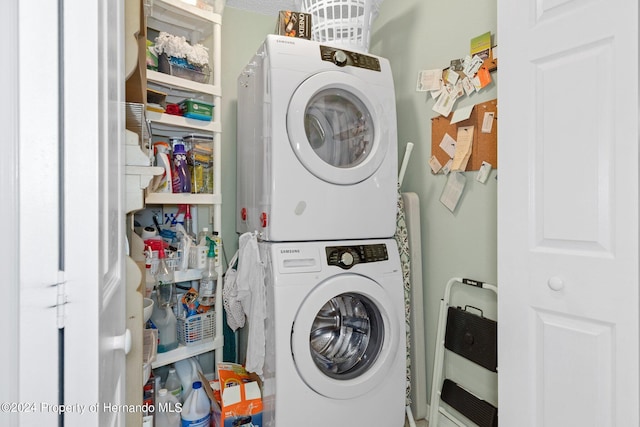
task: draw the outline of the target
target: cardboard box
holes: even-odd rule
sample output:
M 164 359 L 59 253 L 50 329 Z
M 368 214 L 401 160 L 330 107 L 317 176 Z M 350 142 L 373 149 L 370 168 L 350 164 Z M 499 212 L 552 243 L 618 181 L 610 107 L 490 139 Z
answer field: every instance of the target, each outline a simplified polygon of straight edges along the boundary
M 311 14 L 294 11 L 280 11 L 279 14 L 275 32 L 276 34 L 281 35 L 306 39 L 311 40 Z
M 216 394 L 212 389 L 212 394 L 216 399 L 220 398 L 220 426 L 229 427 L 245 426 L 262 427 L 262 418 L 263 406 L 261 392 L 262 384 L 258 376 L 252 373 L 249 373 L 240 365 L 232 363 L 219 363 L 217 367 L 219 382 L 220 393 L 217 397 Z

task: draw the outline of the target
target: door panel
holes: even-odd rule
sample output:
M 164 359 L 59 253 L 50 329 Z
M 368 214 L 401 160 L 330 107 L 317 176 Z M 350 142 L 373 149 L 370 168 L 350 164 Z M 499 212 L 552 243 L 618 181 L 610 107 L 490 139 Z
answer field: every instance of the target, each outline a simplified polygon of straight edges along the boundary
M 499 366 L 500 425 L 539 426 L 591 425 L 595 426 L 638 425 L 638 335 L 638 258 L 638 3 L 634 0 L 596 1 L 531 1 L 528 8 L 506 0 L 498 0 L 498 32 L 500 36 L 500 171 L 498 192 Z
M 124 231 L 123 187 L 124 83 L 122 40 L 123 34 L 123 4 L 122 0 L 74 2 L 65 4 L 64 26 L 65 56 L 65 101 L 64 106 L 65 128 L 65 214 L 66 277 L 68 298 L 65 334 L 65 402 L 99 406 L 99 410 L 67 414 L 64 421 L 66 426 L 84 426 L 89 425 L 114 426 L 125 425 L 125 413 L 119 405 L 124 404 L 126 334 L 125 330 Z
M 588 319 L 583 319 L 555 312 L 536 311 L 535 346 L 539 350 L 537 370 L 544 374 L 537 378 L 538 399 L 545 415 L 542 425 L 549 426 L 593 425 L 598 426 L 611 425 L 614 413 L 612 394 L 612 369 L 614 361 L 614 340 L 615 332 L 611 324 L 601 323 Z M 568 388 L 573 390 L 573 397 L 569 400 L 564 394 Z M 603 369 L 593 369 L 600 365 Z
M 606 256 L 611 246 L 611 207 L 610 203 L 614 125 L 612 110 L 613 85 L 615 81 L 611 39 L 606 39 L 536 59 L 532 64 L 535 81 L 535 113 L 531 118 L 535 123 L 533 168 L 536 180 L 534 225 L 537 250 L 556 249 L 570 252 L 582 250 L 600 252 Z M 558 96 L 562 97 L 562 115 L 553 107 L 559 103 Z M 598 82 L 596 90 L 589 90 L 594 81 Z M 589 72 L 576 75 L 576 70 L 589 70 Z

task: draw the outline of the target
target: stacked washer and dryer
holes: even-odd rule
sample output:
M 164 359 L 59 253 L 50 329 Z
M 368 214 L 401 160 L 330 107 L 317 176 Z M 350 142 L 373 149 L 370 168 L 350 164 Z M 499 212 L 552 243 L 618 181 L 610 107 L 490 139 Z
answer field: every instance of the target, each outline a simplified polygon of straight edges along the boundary
M 349 425 L 396 427 L 404 424 L 406 376 L 404 294 L 400 260 L 395 240 L 397 191 L 397 139 L 395 97 L 390 65 L 386 59 L 291 37 L 269 35 L 238 78 L 237 169 L 237 232 L 258 232 L 261 256 L 266 268 L 265 362 L 263 372 L 264 426 L 271 427 Z

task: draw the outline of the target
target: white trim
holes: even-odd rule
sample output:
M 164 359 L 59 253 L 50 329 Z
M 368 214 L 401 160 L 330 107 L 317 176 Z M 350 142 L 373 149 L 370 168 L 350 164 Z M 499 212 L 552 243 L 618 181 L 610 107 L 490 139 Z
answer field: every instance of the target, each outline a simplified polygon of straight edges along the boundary
M 4 343 L 4 349 L 0 354 L 0 365 L 5 367 L 5 377 L 0 386 L 0 402 L 18 402 L 19 377 L 17 367 L 19 359 L 18 344 L 19 331 L 18 324 L 19 289 L 19 227 L 18 182 L 17 178 L 18 168 L 18 146 L 19 136 L 17 106 L 19 101 L 18 84 L 18 0 L 10 0 L 4 3 L 3 12 L 0 16 L 0 24 L 5 35 L 3 54 L 5 60 L 4 69 L 5 77 L 2 82 L 3 101 L 0 105 L 0 126 L 3 130 L 4 137 L 8 139 L 8 143 L 4 143 L 3 154 L 0 158 L 0 180 L 3 184 L 3 189 L 0 193 L 0 204 L 3 208 L 5 227 L 2 240 L 8 249 L 0 259 L 0 267 L 8 284 L 4 292 L 5 306 L 0 315 L 0 322 L 5 325 L 16 325 L 16 327 L 3 328 L 0 332 L 0 342 Z M 18 415 L 10 413 L 3 416 L 3 420 L 10 425 L 18 425 Z

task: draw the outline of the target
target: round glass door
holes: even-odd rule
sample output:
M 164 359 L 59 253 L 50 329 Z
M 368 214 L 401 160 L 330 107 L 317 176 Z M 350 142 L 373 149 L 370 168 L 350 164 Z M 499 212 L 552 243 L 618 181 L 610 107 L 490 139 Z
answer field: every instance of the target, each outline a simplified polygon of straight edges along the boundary
M 357 377 L 367 370 L 377 358 L 384 340 L 384 329 L 379 311 L 370 299 L 362 295 L 350 293 L 345 293 L 331 299 L 320 309 L 311 327 L 310 338 L 310 347 L 311 355 L 316 366 L 328 376 L 340 380 L 349 379 Z
M 314 75 L 303 82 L 295 91 L 290 101 L 287 114 L 287 128 L 290 144 L 298 159 L 307 170 L 320 179 L 334 184 L 356 184 L 368 178 L 378 169 L 385 157 L 389 146 L 389 134 L 384 106 L 375 93 L 361 80 L 351 75 L 340 72 L 330 71 Z
M 318 284 L 300 305 L 291 331 L 291 350 L 298 374 L 309 387 L 320 394 L 333 399 L 348 399 L 363 395 L 383 382 L 394 360 L 403 323 L 397 317 L 398 308 L 393 306 L 384 288 L 372 279 L 356 274 L 347 273 L 332 277 Z
M 304 120 L 306 137 L 312 149 L 323 161 L 332 166 L 340 168 L 352 168 L 362 163 L 371 152 L 375 134 L 375 129 L 371 115 L 365 105 L 351 93 L 345 90 L 336 88 L 332 88 L 319 91 L 307 104 Z

